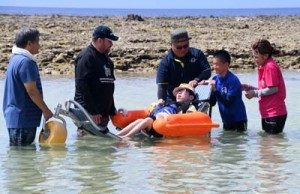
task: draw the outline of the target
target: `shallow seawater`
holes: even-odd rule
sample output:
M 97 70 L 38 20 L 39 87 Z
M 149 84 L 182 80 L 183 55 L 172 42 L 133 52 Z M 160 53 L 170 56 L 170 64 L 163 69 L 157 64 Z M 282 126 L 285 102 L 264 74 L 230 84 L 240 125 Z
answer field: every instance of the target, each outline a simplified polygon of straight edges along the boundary
M 249 123 L 247 133 L 224 132 L 221 128 L 212 129 L 211 137 L 190 137 L 155 139 L 148 139 L 144 137 L 133 138 L 129 141 L 121 142 L 112 139 L 89 136 L 82 138 L 77 138 L 75 125 L 67 118 L 68 137 L 65 145 L 40 145 L 37 139 L 34 145 L 26 147 L 10 147 L 2 111 L 0 112 L 0 193 L 300 193 L 300 187 L 300 121 L 298 117 L 300 113 L 299 105 L 300 93 L 299 87 L 300 81 L 299 73 L 287 71 L 284 74 L 287 90 L 288 119 L 283 133 L 279 135 L 268 135 L 262 132 L 257 100 L 248 100 L 244 97 Z M 115 98 L 117 108 L 137 109 L 146 108 L 156 100 L 156 87 L 154 75 L 145 76 L 137 75 L 117 75 Z M 59 103 L 64 104 L 65 99 L 72 99 L 74 94 L 74 78 L 42 78 L 46 103 L 53 109 Z M 241 82 L 255 85 L 257 78 L 255 73 L 238 73 Z M 218 108 L 214 106 L 212 120 L 221 124 Z M 3 86 L 3 79 L 0 79 L 0 106 L 2 110 Z M 117 132 L 110 123 L 111 132 Z

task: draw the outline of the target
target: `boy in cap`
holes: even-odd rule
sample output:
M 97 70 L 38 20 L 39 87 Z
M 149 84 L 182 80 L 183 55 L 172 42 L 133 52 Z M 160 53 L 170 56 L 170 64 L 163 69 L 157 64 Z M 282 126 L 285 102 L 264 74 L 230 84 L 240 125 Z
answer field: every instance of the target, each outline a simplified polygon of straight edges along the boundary
M 229 68 L 231 62 L 231 58 L 228 52 L 224 50 L 219 50 L 214 54 L 213 59 L 213 64 L 216 74 L 211 80 L 203 81 L 199 84 L 209 83 L 212 87 L 211 104 L 218 102 L 218 106 L 223 123 L 223 130 L 241 131 L 240 132 L 247 130 L 247 118 L 246 111 L 244 103 L 242 99 L 242 86 L 237 76 L 232 73 Z
M 162 59 L 158 67 L 156 79 L 156 82 L 158 86 L 158 99 L 161 99 L 169 103 L 170 102 L 175 101 L 175 97 L 172 94 L 173 90 L 181 83 L 188 83 L 194 87 L 201 81 L 207 79 L 211 76 L 211 69 L 206 57 L 201 50 L 194 48 L 190 47 L 189 40 L 192 38 L 188 36 L 188 32 L 184 29 L 179 28 L 171 32 L 170 50 L 169 50 L 167 55 Z
M 142 130 L 146 129 L 148 134 L 152 136 L 161 137 L 161 135 L 156 132 L 155 131 L 152 127 L 155 119 L 162 116 L 166 119 L 169 114 L 175 114 L 179 113 L 179 114 L 183 113 L 196 112 L 196 109 L 192 102 L 195 99 L 196 95 L 194 88 L 191 85 L 184 83 L 178 87 L 173 90 L 173 94 L 176 98 L 176 103 L 168 104 L 169 105 L 164 105 L 162 101 L 158 101 L 154 110 L 150 112 L 149 116 L 143 119 L 139 119 L 133 122 L 123 129 L 118 133 L 116 134 L 122 137 L 131 137 L 135 135 L 141 131 Z
M 102 25 L 95 28 L 93 35 L 91 44 L 86 48 L 80 52 L 75 61 L 75 95 L 74 100 L 83 106 L 91 116 L 95 123 L 102 127 L 106 128 L 109 121 L 109 116 L 115 114 L 116 110 L 113 97 L 114 91 L 115 86 L 114 85 L 115 78 L 114 73 L 114 65 L 108 55 L 110 49 L 113 45 L 113 41 L 117 41 L 119 36 L 115 36 L 110 28 Z M 78 130 L 78 135 L 82 135 L 84 134 L 82 130 Z

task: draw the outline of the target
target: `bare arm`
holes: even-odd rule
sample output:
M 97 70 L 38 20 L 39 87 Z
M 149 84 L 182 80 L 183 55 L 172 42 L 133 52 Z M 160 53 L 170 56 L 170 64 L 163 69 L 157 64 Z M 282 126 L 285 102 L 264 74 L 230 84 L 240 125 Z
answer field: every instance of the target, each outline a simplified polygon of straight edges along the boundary
M 49 109 L 47 105 L 45 103 L 40 92 L 39 91 L 36 85 L 36 83 L 35 81 L 31 81 L 24 84 L 26 90 L 31 99 L 42 111 L 43 115 L 45 119 L 46 120 L 47 120 L 52 117 L 53 114 L 52 113 Z
M 258 88 L 247 84 L 241 84 L 242 88 L 243 91 L 256 90 L 258 90 Z

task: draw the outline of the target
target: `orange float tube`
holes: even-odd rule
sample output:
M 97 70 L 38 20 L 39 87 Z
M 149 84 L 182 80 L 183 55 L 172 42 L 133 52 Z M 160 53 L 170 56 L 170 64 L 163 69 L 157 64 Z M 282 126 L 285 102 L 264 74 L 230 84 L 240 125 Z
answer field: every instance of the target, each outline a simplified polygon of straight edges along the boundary
M 142 118 L 146 118 L 149 113 L 149 111 L 148 109 L 145 109 L 141 110 L 129 110 L 125 117 L 122 113 L 118 113 L 111 118 L 113 125 L 119 128 L 123 128 L 130 124 L 132 122 L 138 119 Z
M 153 127 L 155 131 L 164 136 L 176 137 L 183 136 L 197 136 L 208 135 L 211 130 L 211 128 L 215 128 L 219 127 L 219 124 L 215 123 L 213 123 L 211 119 L 207 114 L 200 112 L 193 112 L 195 113 L 177 114 L 168 115 L 168 119 L 166 121 L 163 117 L 159 117 L 153 122 Z

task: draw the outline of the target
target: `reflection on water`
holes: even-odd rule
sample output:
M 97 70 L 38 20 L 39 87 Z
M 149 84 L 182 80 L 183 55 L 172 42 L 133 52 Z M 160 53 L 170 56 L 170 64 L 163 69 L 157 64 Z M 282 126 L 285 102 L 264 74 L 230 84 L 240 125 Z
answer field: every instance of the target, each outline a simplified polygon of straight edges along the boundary
M 0 193 L 7 193 L 146 193 L 284 193 L 299 193 L 300 189 L 300 150 L 300 134 L 299 105 L 300 91 L 298 87 L 300 80 L 297 72 L 284 72 L 288 95 L 286 101 L 289 113 L 284 133 L 280 135 L 267 135 L 261 131 L 261 127 L 257 101 L 244 99 L 249 121 L 249 130 L 244 133 L 227 132 L 220 129 L 213 129 L 211 137 L 164 138 L 160 139 L 135 138 L 126 142 L 117 142 L 111 139 L 103 139 L 95 137 L 85 137 L 80 139 L 76 138 L 76 129 L 73 123 L 67 118 L 68 137 L 65 145 L 41 145 L 37 143 L 28 147 L 17 148 L 8 146 L 8 135 L 6 130 L 2 110 L 0 114 Z M 118 76 L 116 84 L 116 106 L 131 109 L 138 109 L 147 107 L 152 102 L 156 100 L 156 88 L 154 75 L 148 76 Z M 43 78 L 43 85 L 47 103 L 54 108 L 57 104 L 73 97 L 74 93 L 74 80 L 70 78 Z M 238 75 L 243 83 L 256 84 L 256 75 L 252 73 L 242 73 Z M 220 118 L 217 107 L 214 107 L 212 117 L 214 121 L 220 123 Z M 0 90 L 3 91 L 3 81 L 0 80 Z M 3 97 L 0 91 L 0 97 L 1 103 Z M 110 129 L 115 132 L 111 124 Z
M 287 140 L 282 134 L 277 136 L 267 136 L 264 134 L 262 134 L 262 137 L 258 143 L 259 147 L 259 158 L 260 162 L 258 165 L 259 169 L 259 173 L 256 174 L 255 178 L 261 181 L 260 187 L 256 188 L 257 192 L 286 193 L 288 190 L 284 185 L 288 178 L 288 174 L 289 169 L 285 169 L 282 165 L 290 162 L 289 160 L 283 157 L 284 156 L 280 153 L 284 153 L 287 147 Z

